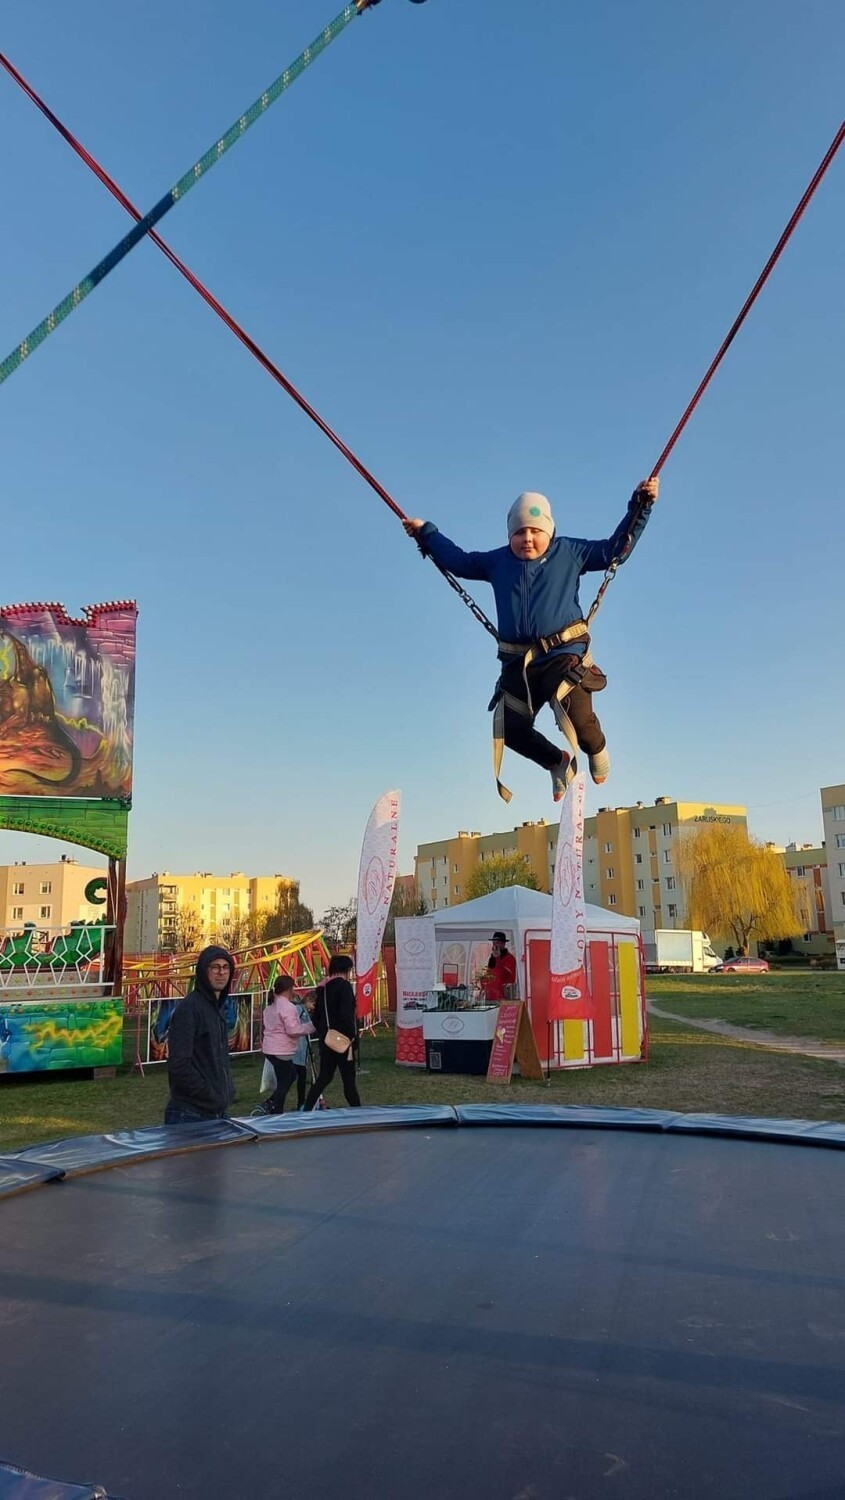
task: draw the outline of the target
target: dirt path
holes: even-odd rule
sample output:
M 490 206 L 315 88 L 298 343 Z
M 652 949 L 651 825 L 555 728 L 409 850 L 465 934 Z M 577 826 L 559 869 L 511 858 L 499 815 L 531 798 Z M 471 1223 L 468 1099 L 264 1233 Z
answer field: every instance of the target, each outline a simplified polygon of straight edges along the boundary
M 766 1049 L 831 1061 L 845 1066 L 845 1046 L 824 1043 L 811 1038 L 789 1037 L 758 1029 L 737 1026 L 721 1020 L 694 1018 L 674 1013 L 648 1001 L 649 1013 L 659 1018 L 673 1021 L 692 1028 L 722 1035 Z

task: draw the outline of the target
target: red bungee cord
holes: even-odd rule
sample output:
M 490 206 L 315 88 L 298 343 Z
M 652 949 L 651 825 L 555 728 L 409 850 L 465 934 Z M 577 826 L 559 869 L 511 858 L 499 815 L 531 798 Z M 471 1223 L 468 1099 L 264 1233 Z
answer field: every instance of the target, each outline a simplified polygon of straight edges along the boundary
M 845 121 L 843 121 L 778 241 L 770 257 L 673 432 L 651 472 L 651 477 L 658 476 L 733 341 L 764 286 L 832 161 L 845 138 Z
M 150 229 L 148 236 L 272 377 L 329 439 L 399 519 L 404 521 L 407 517 L 388 492 L 235 319 L 177 255 L 155 230 Z M 0 64 L 78 155 L 133 218 L 139 223 L 142 216 L 118 185 L 51 110 L 5 55 L 0 52 Z
M 157 233 L 154 229 L 147 231 L 151 239 L 264 368 L 336 447 L 401 522 L 409 519 L 389 493 L 251 337 Z M 781 255 L 845 138 L 845 124 L 843 120 L 761 273 L 651 471 L 652 478 L 659 475 Z M 115 182 L 50 109 L 4 54 L 0 51 L 0 64 L 78 155 L 137 222 L 143 217 Z M 496 637 L 496 629 L 455 578 L 446 569 L 438 569 L 487 630 Z M 608 570 L 587 618 L 592 619 L 618 566 L 618 559 Z

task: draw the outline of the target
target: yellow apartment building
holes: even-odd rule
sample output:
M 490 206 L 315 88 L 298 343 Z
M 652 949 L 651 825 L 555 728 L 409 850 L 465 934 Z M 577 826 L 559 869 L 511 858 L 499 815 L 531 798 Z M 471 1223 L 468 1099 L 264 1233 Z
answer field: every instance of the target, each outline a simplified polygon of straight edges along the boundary
M 677 840 L 708 823 L 736 823 L 747 829 L 746 809 L 742 806 L 676 801 L 667 797 L 658 797 L 653 804 L 638 803 L 628 808 L 601 808 L 596 815 L 585 820 L 584 864 L 585 897 L 588 901 L 639 919 L 644 940 L 648 941 L 655 929 L 681 928 L 687 925 L 677 861 Z
M 821 788 L 821 800 L 825 846 L 827 854 L 830 907 L 838 964 L 841 969 L 845 969 L 845 783 Z
M 184 945 L 181 939 L 184 933 L 195 932 L 198 944 L 237 931 L 239 921 L 260 912 L 272 912 L 276 907 L 280 885 L 290 887 L 296 883 L 292 878 L 280 875 L 250 877 L 239 871 L 224 876 L 201 871 L 191 875 L 178 875 L 165 871 L 140 880 L 127 883 L 127 918 L 125 944 L 127 953 L 167 952 Z
M 804 925 L 803 936 L 794 940 L 793 948 L 809 957 L 834 955 L 834 941 L 830 910 L 827 852 L 824 846 L 791 843 L 782 851 L 781 857 L 796 893 L 796 904 Z
M 103 918 L 106 906 L 88 901 L 84 893 L 90 882 L 106 878 L 106 868 L 81 864 L 69 856 L 58 861 L 40 864 L 21 862 L 0 867 L 0 928 L 18 930 L 28 923 L 44 930 L 64 928 L 74 921 L 94 922 Z
M 747 828 L 746 809 L 740 806 L 678 801 L 663 796 L 650 805 L 640 803 L 628 808 L 601 808 L 596 815 L 585 820 L 584 869 L 585 897 L 593 903 L 640 919 L 645 939 L 657 928 L 684 927 L 685 916 L 675 853 L 678 838 L 707 822 L 735 822 Z M 467 879 L 478 863 L 497 855 L 524 853 L 541 890 L 551 890 L 559 823 L 540 820 L 488 835 L 460 830 L 455 838 L 419 845 L 415 859 L 415 889 L 433 911 L 463 902 Z
M 422 844 L 417 849 L 415 859 L 415 884 L 418 895 L 425 900 L 430 911 L 458 904 L 466 899 L 465 890 L 467 880 L 477 864 L 496 855 L 522 853 L 526 855 L 541 890 L 549 891 L 553 867 L 558 825 L 539 820 L 524 823 L 508 831 L 486 835 L 476 832 L 460 831 L 454 838 Z

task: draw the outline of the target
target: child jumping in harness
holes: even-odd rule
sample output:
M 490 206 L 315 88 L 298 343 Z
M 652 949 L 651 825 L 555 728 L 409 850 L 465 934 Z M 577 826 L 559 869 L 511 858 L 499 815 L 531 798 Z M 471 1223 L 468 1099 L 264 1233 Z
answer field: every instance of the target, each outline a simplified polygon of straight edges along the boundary
M 519 496 L 507 515 L 509 546 L 485 552 L 465 552 L 430 523 L 414 518 L 404 522 L 405 531 L 438 566 L 458 578 L 488 581 L 493 587 L 497 611 L 501 673 L 490 708 L 494 711 L 494 763 L 499 794 L 508 802 L 511 795 L 498 778 L 504 745 L 550 771 L 554 801 L 560 801 L 573 774 L 576 745 L 588 756 L 593 782 L 601 785 L 611 771 L 605 736 L 592 706 L 592 694 L 606 686 L 606 678 L 590 658 L 588 629 L 579 602 L 579 580 L 584 573 L 605 570 L 626 560 L 643 531 L 658 493 L 659 479 L 644 480 L 634 492 L 623 519 L 609 539 L 593 541 L 558 535 L 547 497 L 529 491 Z M 549 703 L 573 753 L 562 751 L 534 728 L 536 716 L 543 705 Z

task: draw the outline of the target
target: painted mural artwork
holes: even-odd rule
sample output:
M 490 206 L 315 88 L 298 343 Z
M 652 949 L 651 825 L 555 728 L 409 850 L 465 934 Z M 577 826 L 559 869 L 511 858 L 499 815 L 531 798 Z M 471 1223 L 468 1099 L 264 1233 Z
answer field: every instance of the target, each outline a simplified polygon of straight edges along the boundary
M 126 802 L 131 798 L 132 778 L 136 604 L 124 602 L 86 607 L 82 619 L 72 619 L 60 604 L 34 604 L 0 607 L 0 795 L 28 797 L 106 798 Z
M 0 1006 L 0 1074 L 119 1065 L 122 1059 L 123 1003 L 122 998 L 105 998 L 94 1002 L 69 999 L 65 1004 L 52 1001 L 7 1004 Z
M 255 1026 L 253 1016 L 255 997 L 248 994 L 234 994 L 228 996 L 223 1006 L 227 1026 L 228 1046 L 230 1054 L 248 1053 L 255 1048 Z M 172 1017 L 180 997 L 157 1000 L 150 1005 L 148 1015 L 148 1040 L 146 1061 L 150 1063 L 166 1062 L 168 1054 L 167 1040 Z M 260 1007 L 258 1007 L 258 1033 L 260 1037 Z

